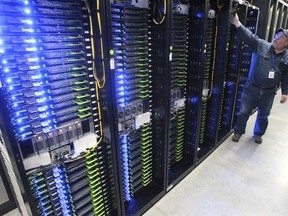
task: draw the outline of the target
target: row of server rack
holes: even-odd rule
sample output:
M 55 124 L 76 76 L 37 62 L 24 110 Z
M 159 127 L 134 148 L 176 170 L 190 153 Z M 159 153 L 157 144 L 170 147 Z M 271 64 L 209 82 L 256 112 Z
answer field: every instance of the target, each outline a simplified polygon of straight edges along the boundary
M 237 12 L 242 23 L 256 34 L 259 9 L 245 1 L 233 0 L 109 0 L 0 0 L 0 102 L 1 152 L 5 148 L 9 153 L 25 207 L 20 209 L 23 215 L 46 216 L 141 215 L 170 190 L 198 165 L 231 134 L 239 110 L 241 94 L 248 75 L 252 53 L 242 42 L 234 26 L 230 24 L 231 13 Z

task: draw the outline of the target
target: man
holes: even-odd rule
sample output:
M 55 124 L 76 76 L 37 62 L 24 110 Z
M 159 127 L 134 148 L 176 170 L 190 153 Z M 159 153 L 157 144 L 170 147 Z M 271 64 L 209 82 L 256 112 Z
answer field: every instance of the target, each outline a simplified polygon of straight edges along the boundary
M 256 106 L 258 109 L 258 113 L 254 128 L 254 142 L 260 144 L 262 143 L 262 138 L 268 126 L 268 117 L 270 113 L 276 93 L 278 84 L 281 83 L 281 89 L 282 93 L 280 103 L 284 104 L 287 100 L 288 88 L 288 48 L 288 31 L 281 28 L 278 30 L 271 44 L 264 40 L 260 39 L 249 30 L 242 25 L 236 13 L 233 13 L 231 17 L 231 22 L 236 28 L 241 38 L 251 49 L 253 53 L 249 75 L 242 94 L 240 111 L 238 114 L 236 125 L 234 128 L 234 134 L 231 141 L 238 142 L 241 136 L 245 131 L 247 121 L 253 110 Z

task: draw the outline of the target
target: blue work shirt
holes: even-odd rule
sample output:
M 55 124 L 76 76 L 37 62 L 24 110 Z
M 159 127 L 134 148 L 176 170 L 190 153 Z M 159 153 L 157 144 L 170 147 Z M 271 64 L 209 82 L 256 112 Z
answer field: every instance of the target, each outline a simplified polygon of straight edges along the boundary
M 248 29 L 242 25 L 237 28 L 239 34 L 243 41 L 249 46 L 253 53 L 252 58 L 250 69 L 247 82 L 261 89 L 271 89 L 276 88 L 279 83 L 281 83 L 281 90 L 283 95 L 288 95 L 288 50 L 286 49 L 280 54 L 275 54 L 272 44 L 264 40 L 259 38 Z M 274 70 L 273 76 L 275 77 L 271 78 L 271 72 L 269 77 L 269 71 Z

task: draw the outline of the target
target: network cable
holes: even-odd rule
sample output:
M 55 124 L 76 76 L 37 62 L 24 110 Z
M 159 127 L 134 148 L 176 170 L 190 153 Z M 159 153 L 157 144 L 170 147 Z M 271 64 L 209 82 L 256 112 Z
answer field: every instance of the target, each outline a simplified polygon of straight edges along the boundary
M 164 8 L 163 14 L 159 8 L 157 11 L 159 13 L 160 17 L 160 21 L 157 21 L 155 17 L 156 15 L 156 13 L 157 3 L 154 3 L 153 10 L 152 15 L 153 13 L 153 22 L 157 25 L 159 25 L 163 23 L 166 17 L 167 9 L 167 0 L 163 0 Z M 160 1 L 162 0 L 158 0 L 158 2 Z

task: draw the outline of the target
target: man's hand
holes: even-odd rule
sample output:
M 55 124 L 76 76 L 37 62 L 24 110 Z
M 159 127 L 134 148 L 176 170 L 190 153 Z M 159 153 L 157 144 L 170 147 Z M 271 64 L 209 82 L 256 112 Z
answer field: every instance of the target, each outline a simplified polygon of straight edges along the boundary
M 231 24 L 235 25 L 236 29 L 237 28 L 241 25 L 241 21 L 240 23 L 239 18 L 236 12 L 231 14 L 231 19 L 230 20 Z
M 282 95 L 280 101 L 281 104 L 284 104 L 286 102 L 288 97 L 286 96 L 288 95 Z

